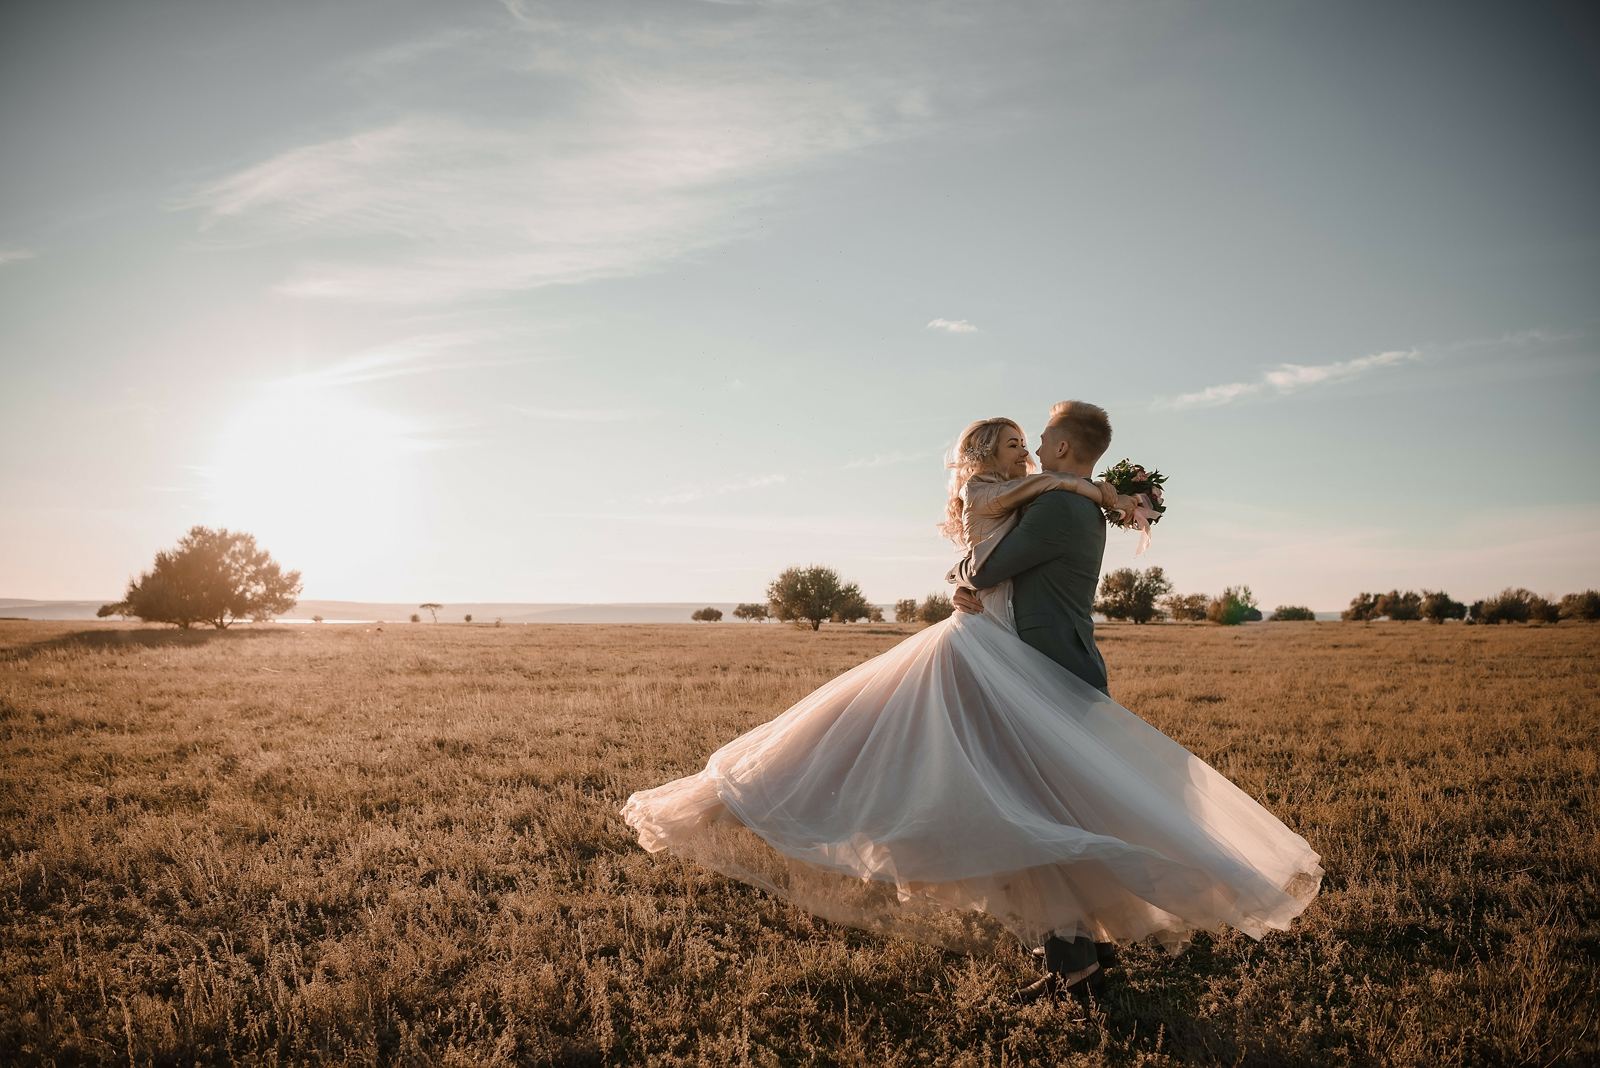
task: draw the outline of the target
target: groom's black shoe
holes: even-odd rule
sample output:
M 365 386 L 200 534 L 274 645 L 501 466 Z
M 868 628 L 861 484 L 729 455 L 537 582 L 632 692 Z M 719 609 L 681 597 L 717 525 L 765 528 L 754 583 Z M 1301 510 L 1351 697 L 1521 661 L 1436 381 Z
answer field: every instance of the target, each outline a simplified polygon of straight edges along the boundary
M 1119 966 L 1120 962 L 1116 943 L 1112 942 L 1101 943 L 1097 942 L 1094 946 L 1097 961 L 1100 965 L 1102 974 L 1115 967 Z
M 1076 996 L 1082 996 L 1092 989 L 1098 989 L 1101 970 L 1097 961 L 1082 970 L 1065 974 L 1047 972 L 1043 978 L 1015 992 L 1010 999 L 1013 1004 L 1030 1005 L 1044 998 L 1054 1001 L 1064 993 Z
M 1108 972 L 1113 968 L 1121 966 L 1116 942 L 1097 942 L 1093 944 L 1096 959 L 1101 967 L 1102 973 Z M 1034 948 L 1031 952 L 1041 963 L 1045 963 L 1046 953 L 1044 946 Z
M 1064 992 L 1079 996 L 1087 994 L 1091 986 L 1097 989 L 1104 981 L 1098 946 L 1088 938 L 1081 936 L 1069 941 L 1051 935 L 1034 954 L 1043 956 L 1046 969 L 1046 977 L 1016 993 L 1014 1000 L 1026 1005 L 1047 995 L 1053 998 Z

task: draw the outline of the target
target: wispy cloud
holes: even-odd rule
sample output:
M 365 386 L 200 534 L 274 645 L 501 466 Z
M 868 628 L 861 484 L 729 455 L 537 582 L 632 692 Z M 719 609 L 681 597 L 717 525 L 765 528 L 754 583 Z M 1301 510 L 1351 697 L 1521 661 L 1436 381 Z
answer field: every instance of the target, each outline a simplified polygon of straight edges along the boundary
M 953 333 L 964 333 L 977 332 L 978 328 L 966 319 L 952 320 L 941 318 L 932 319 L 927 325 L 930 328 L 938 329 Z
M 551 408 L 508 405 L 511 410 L 527 417 L 541 420 L 554 421 L 595 423 L 621 422 L 649 417 L 649 412 L 634 408 Z
M 37 254 L 31 250 L 12 248 L 0 248 L 0 265 L 34 258 Z
M 857 458 L 844 464 L 844 469 L 865 468 L 875 468 L 922 460 L 937 456 L 937 451 L 904 452 L 899 450 L 895 450 L 889 453 L 875 455 L 870 458 Z
M 659 505 L 681 504 L 786 482 L 786 476 L 779 474 L 770 474 L 728 483 L 691 487 L 675 493 L 650 498 L 648 503 Z
M 1393 350 L 1349 360 L 1320 365 L 1281 364 L 1275 369 L 1264 372 L 1258 380 L 1247 382 L 1235 382 L 1211 386 L 1197 392 L 1157 400 L 1153 407 L 1175 409 L 1217 406 L 1243 400 L 1280 396 L 1325 383 L 1347 381 L 1381 368 L 1417 360 L 1423 357 L 1422 349 L 1413 348 L 1404 350 Z
M 493 359 L 451 357 L 452 353 L 465 349 L 474 349 L 498 337 L 497 332 L 490 330 L 469 330 L 416 336 L 363 350 L 325 367 L 292 376 L 292 380 L 305 385 L 326 386 L 341 386 L 428 373 L 520 364 L 530 362 L 527 358 Z
M 300 296 L 387 302 L 439 301 L 638 274 L 713 244 L 762 231 L 764 214 L 788 173 L 812 161 L 904 136 L 922 121 L 926 105 L 916 87 L 890 74 L 789 69 L 742 50 L 737 27 L 718 31 L 660 23 L 617 34 L 592 21 L 567 26 L 541 8 L 506 3 L 521 30 L 486 40 L 460 36 L 414 52 L 425 59 L 440 48 L 471 50 L 466 58 L 512 90 L 532 80 L 547 97 L 558 83 L 570 106 L 515 122 L 496 116 L 413 114 L 351 135 L 293 148 L 174 199 L 171 208 L 200 211 L 203 240 L 228 246 L 287 241 L 317 242 L 281 288 Z M 351 239 L 383 245 L 378 255 L 349 252 Z M 401 49 L 379 66 L 404 66 L 412 52 Z

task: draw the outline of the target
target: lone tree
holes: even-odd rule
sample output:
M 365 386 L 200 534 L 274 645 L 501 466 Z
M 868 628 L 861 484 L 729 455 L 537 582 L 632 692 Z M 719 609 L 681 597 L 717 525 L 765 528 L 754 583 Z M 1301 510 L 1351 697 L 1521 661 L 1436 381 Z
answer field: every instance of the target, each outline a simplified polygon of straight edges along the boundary
M 859 587 L 853 583 L 843 583 L 837 572 L 830 568 L 813 565 L 804 568 L 794 567 L 785 570 L 768 587 L 767 594 L 772 613 L 780 620 L 803 626 L 808 624 L 815 632 L 823 622 L 832 618 L 836 612 L 853 608 L 862 599 Z
M 896 622 L 916 622 L 920 619 L 918 602 L 913 598 L 896 600 L 893 610 Z
M 437 624 L 437 611 L 444 606 L 438 603 L 424 603 L 419 605 L 419 608 L 429 611 L 432 618 L 433 623 Z
M 185 630 L 200 622 L 222 629 L 241 619 L 265 620 L 293 609 L 301 587 L 299 571 L 284 572 L 248 533 L 194 526 L 173 550 L 157 552 L 152 569 L 130 583 L 122 601 L 102 606 L 97 615 L 131 615 L 147 622 L 172 623 Z
M 718 608 L 709 606 L 695 611 L 691 614 L 691 619 L 694 621 L 716 622 L 722 620 L 723 614 Z
M 1165 613 L 1158 605 L 1159 599 L 1172 591 L 1172 584 L 1165 576 L 1162 567 L 1156 566 L 1142 572 L 1131 568 L 1124 568 L 1111 572 L 1104 576 L 1100 589 L 1100 599 L 1092 606 L 1110 619 L 1130 619 L 1138 625 L 1163 617 Z
M 736 618 L 757 622 L 766 620 L 769 616 L 768 604 L 763 603 L 741 603 L 735 608 L 733 613 Z

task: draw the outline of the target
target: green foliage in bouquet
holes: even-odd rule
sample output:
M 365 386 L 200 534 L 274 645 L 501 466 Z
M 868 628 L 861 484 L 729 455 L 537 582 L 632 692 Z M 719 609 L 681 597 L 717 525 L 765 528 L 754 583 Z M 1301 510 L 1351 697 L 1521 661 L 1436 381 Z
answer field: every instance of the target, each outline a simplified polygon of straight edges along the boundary
M 1155 514 L 1149 520 L 1151 525 L 1157 523 L 1165 511 L 1163 486 L 1168 479 L 1158 471 L 1134 464 L 1126 458 L 1099 474 L 1101 479 L 1112 484 L 1120 494 L 1131 496 L 1143 495 L 1146 508 Z M 1118 512 L 1106 510 L 1107 521 L 1118 526 L 1130 525 Z

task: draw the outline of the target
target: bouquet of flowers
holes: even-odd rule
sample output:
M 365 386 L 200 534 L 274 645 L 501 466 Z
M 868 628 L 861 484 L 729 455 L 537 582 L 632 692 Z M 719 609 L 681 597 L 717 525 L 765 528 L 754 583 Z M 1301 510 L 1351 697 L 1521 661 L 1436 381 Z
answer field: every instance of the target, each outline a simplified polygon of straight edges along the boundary
M 1163 487 L 1167 478 L 1158 471 L 1134 464 L 1126 458 L 1101 473 L 1100 478 L 1114 486 L 1118 493 L 1134 498 L 1136 505 L 1131 515 L 1108 509 L 1104 511 L 1107 520 L 1114 525 L 1126 529 L 1137 529 L 1142 536 L 1135 556 L 1141 555 L 1148 548 L 1151 538 L 1150 529 L 1161 517 L 1165 510 Z

